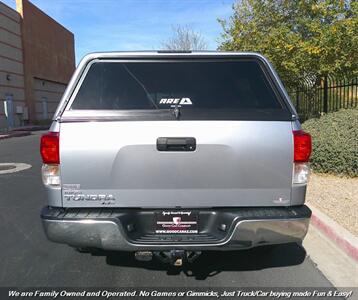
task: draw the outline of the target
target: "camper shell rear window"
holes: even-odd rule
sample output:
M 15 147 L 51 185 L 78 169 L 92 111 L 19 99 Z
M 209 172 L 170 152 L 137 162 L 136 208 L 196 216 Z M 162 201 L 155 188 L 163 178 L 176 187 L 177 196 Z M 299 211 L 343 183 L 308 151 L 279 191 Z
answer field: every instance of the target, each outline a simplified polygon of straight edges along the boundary
M 173 118 L 172 110 L 180 110 L 180 119 L 195 120 L 199 119 L 218 120 L 262 119 L 267 120 L 291 120 L 291 114 L 285 102 L 277 91 L 274 83 L 265 70 L 265 66 L 256 59 L 233 59 L 231 60 L 169 60 L 163 61 L 137 60 L 129 61 L 99 60 L 91 63 L 80 86 L 76 91 L 71 102 L 70 110 L 114 111 L 131 113 L 136 112 L 155 120 L 157 115 L 165 116 L 168 112 L 168 120 Z

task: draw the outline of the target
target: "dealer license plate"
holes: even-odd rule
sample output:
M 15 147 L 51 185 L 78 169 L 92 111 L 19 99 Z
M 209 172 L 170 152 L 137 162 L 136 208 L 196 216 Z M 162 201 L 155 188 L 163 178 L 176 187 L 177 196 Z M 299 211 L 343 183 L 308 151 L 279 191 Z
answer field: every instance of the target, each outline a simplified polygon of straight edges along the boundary
M 158 234 L 198 234 L 198 213 L 191 211 L 174 211 L 166 210 L 162 211 L 156 213 L 155 222 L 155 232 Z

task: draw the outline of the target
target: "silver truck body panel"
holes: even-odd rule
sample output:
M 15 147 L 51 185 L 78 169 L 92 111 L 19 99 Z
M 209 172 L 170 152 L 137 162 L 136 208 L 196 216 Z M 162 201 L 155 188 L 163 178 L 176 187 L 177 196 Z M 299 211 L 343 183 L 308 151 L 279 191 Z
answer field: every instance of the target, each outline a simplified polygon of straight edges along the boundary
M 150 122 L 92 122 L 62 123 L 60 129 L 62 193 L 64 207 L 98 207 L 102 206 L 123 207 L 196 207 L 229 206 L 275 206 L 290 205 L 292 182 L 292 131 L 290 122 L 215 121 L 152 121 Z M 195 137 L 197 142 L 197 149 L 192 152 L 161 152 L 156 149 L 156 139 L 162 137 Z M 114 201 L 100 201 L 99 195 L 114 195 Z

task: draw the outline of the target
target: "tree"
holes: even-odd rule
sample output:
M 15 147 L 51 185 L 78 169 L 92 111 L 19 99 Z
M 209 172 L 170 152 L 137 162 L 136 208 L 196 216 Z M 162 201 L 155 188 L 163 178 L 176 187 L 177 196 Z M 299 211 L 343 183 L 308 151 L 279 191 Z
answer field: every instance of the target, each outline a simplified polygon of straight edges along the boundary
M 358 2 L 353 0 L 309 0 L 298 1 L 284 0 L 243 0 L 233 5 L 233 14 L 229 20 L 219 20 L 223 28 L 222 38 L 219 49 L 230 51 L 254 51 L 259 52 L 269 58 L 288 88 L 296 87 L 298 81 L 305 79 L 312 83 L 319 83 L 324 76 L 331 75 L 358 75 Z
M 207 43 L 203 37 L 200 33 L 193 30 L 188 26 L 182 26 L 178 25 L 172 27 L 172 36 L 167 41 L 163 42 L 163 49 L 168 50 L 207 50 Z

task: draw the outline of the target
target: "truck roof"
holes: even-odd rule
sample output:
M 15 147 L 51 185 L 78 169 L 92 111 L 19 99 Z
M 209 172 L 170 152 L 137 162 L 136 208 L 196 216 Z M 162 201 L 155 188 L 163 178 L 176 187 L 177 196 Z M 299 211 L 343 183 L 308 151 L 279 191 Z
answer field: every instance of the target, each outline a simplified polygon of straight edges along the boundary
M 222 51 L 198 51 L 176 50 L 157 50 L 155 51 L 151 50 L 146 51 L 117 51 L 95 52 L 89 53 L 83 57 L 81 61 L 86 61 L 96 59 L 116 58 L 135 57 L 167 57 L 165 56 L 174 57 L 232 57 L 241 56 L 256 57 L 266 61 L 268 60 L 262 55 L 256 52 L 244 52 Z

